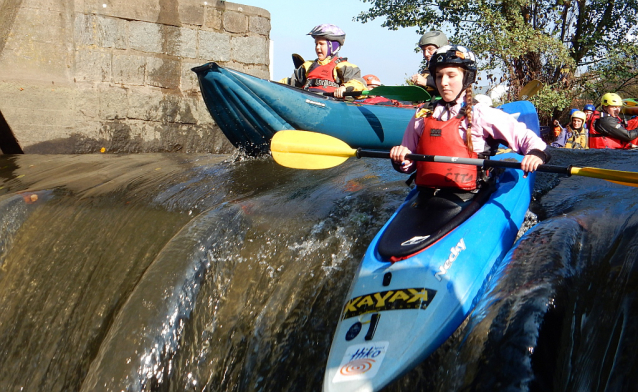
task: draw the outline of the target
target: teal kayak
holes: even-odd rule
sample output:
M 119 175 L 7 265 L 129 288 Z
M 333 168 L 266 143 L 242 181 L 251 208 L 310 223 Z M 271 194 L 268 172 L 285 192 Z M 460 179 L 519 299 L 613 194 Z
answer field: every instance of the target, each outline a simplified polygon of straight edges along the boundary
M 332 343 L 324 377 L 323 391 L 330 392 L 378 391 L 409 371 L 425 359 L 452 335 L 471 311 L 481 295 L 493 269 L 499 264 L 510 249 L 522 224 L 530 202 L 534 179 L 534 173 L 524 179 L 522 170 L 505 169 L 489 187 L 483 187 L 475 197 L 469 199 L 461 194 L 440 192 L 433 196 L 423 196 L 415 188 L 370 244 L 356 274 L 344 304 Z M 531 103 L 522 100 L 501 107 L 538 134 L 539 126 L 535 108 Z M 521 161 L 522 156 L 511 152 L 497 155 L 492 159 Z
M 406 127 L 414 112 L 414 108 L 378 105 L 369 105 L 353 102 L 348 102 L 317 94 L 222 67 L 215 63 L 209 63 L 192 69 L 197 73 L 203 98 L 211 115 L 224 134 L 235 147 L 240 148 L 253 155 L 268 152 L 268 144 L 275 132 L 282 130 L 304 130 L 326 134 L 337 138 L 356 148 L 389 149 L 393 146 L 400 144 Z

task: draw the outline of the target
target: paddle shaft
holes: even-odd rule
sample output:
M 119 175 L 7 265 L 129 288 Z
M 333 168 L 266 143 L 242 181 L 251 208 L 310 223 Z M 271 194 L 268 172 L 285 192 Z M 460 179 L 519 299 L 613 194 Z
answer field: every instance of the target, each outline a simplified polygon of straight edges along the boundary
M 407 154 L 405 158 L 414 161 L 421 161 L 471 165 L 489 168 L 504 168 L 521 169 L 520 162 L 466 158 L 439 156 L 435 156 L 418 154 Z M 538 166 L 537 171 L 571 175 L 571 166 L 565 167 L 542 164 Z M 369 150 L 357 149 L 356 154 L 357 158 L 365 157 L 378 158 L 390 158 L 389 152 Z
M 424 89 L 418 86 L 379 86 L 370 90 L 356 91 L 348 91 L 344 92 L 344 96 L 381 96 L 392 99 L 417 102 L 422 101 L 429 101 L 431 98 L 430 94 Z M 334 93 L 324 92 L 324 96 L 334 96 Z

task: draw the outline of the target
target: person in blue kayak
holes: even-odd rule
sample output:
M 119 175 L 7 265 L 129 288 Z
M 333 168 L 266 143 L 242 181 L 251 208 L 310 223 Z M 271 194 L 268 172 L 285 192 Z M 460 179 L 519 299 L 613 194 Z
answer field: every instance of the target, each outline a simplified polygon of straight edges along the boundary
M 438 48 L 449 44 L 448 38 L 443 32 L 436 30 L 423 34 L 418 44 L 422 51 L 423 57 L 425 61 L 425 67 L 411 77 L 411 81 L 416 85 L 424 88 L 433 96 L 439 95 L 433 75 L 431 75 L 428 69 L 428 65 L 432 55 Z
M 468 191 L 477 191 L 485 177 L 476 166 L 428 162 L 414 162 L 406 159 L 406 155 L 413 152 L 428 155 L 442 155 L 467 158 L 488 158 L 496 153 L 499 144 L 504 144 L 524 156 L 520 167 L 527 173 L 535 171 L 539 165 L 549 161 L 549 155 L 546 151 L 547 145 L 539 136 L 509 114 L 480 102 L 474 105 L 472 97 L 472 85 L 476 79 L 477 68 L 475 54 L 461 45 L 448 45 L 440 48 L 432 55 L 429 66 L 430 73 L 435 76 L 437 87 L 442 99 L 435 101 L 432 109 L 419 109 L 407 126 L 401 145 L 393 147 L 390 152 L 393 167 L 401 172 L 408 173 L 416 171 L 415 183 L 419 187 L 440 189 L 444 188 Z
M 339 57 L 338 53 L 344 44 L 346 35 L 344 31 L 332 24 L 324 24 L 314 27 L 308 34 L 315 39 L 315 51 L 318 58 L 313 61 L 306 61 L 294 71 L 292 76 L 280 82 L 318 93 L 333 93 L 336 98 L 343 98 L 345 92 L 366 90 L 366 84 L 361 75 L 360 69 L 355 65 L 347 61 L 346 57 Z

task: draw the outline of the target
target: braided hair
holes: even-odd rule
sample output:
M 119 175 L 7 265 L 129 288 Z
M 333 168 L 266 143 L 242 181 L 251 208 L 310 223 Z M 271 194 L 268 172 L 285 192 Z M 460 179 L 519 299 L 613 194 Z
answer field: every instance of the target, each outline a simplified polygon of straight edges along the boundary
M 466 94 L 465 98 L 466 108 L 467 125 L 466 136 L 466 145 L 470 153 L 474 152 L 473 151 L 473 146 L 471 130 L 472 130 L 473 110 L 473 89 L 471 84 L 465 90 Z

